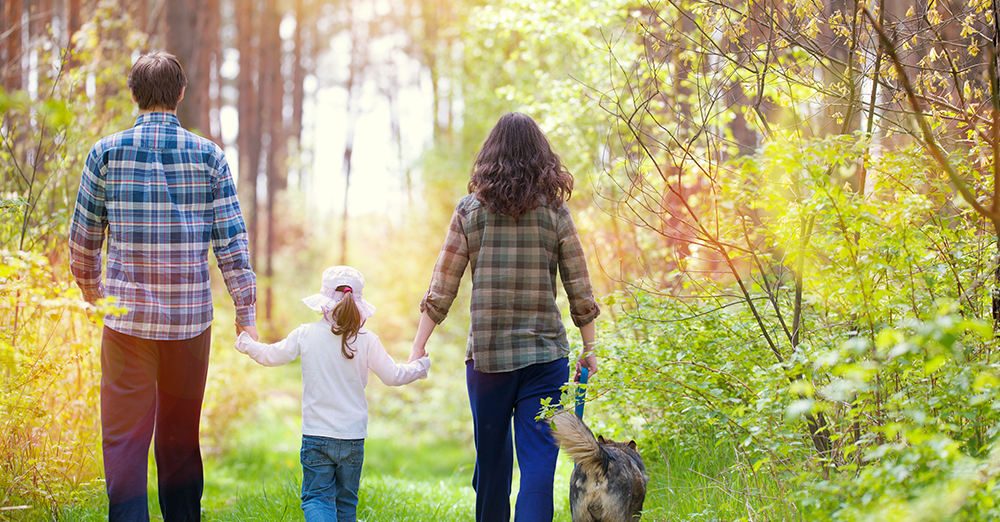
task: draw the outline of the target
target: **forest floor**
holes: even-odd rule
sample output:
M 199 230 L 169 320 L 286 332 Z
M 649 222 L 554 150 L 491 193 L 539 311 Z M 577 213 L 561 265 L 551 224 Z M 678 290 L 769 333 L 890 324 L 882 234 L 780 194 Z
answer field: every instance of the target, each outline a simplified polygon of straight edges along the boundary
M 371 522 L 438 521 L 443 522 L 474 521 L 475 499 L 471 484 L 474 450 L 463 442 L 445 441 L 408 446 L 405 440 L 369 439 L 366 444 L 358 514 L 358 520 Z M 274 437 L 281 424 L 264 422 L 235 451 L 206 458 L 206 484 L 203 502 L 203 520 L 207 522 L 303 521 L 299 497 L 301 479 L 297 438 Z M 662 446 L 648 449 L 644 452 L 650 480 L 643 518 L 645 522 L 700 520 L 712 521 L 755 520 L 747 512 L 748 506 L 760 502 L 752 491 L 739 484 L 725 464 L 709 456 L 670 452 Z M 106 521 L 106 498 L 101 491 L 95 491 L 76 505 L 63 509 L 58 520 L 88 522 Z M 555 480 L 555 522 L 570 522 L 568 501 L 569 479 L 573 464 L 561 454 Z M 150 507 L 154 520 L 160 520 L 154 480 L 151 470 Z M 515 473 L 512 503 L 515 498 L 518 478 Z M 769 519 L 795 520 L 790 512 L 786 517 Z
M 299 498 L 301 480 L 298 370 L 289 366 L 273 375 L 277 378 L 269 383 L 269 399 L 256 402 L 252 412 L 232 434 L 221 451 L 202 447 L 205 458 L 205 484 L 202 519 L 206 522 L 304 521 Z M 441 438 L 439 433 L 408 433 L 373 412 L 366 446 L 357 519 L 370 522 L 434 521 L 446 522 L 475 520 L 475 496 L 471 486 L 475 455 L 470 433 L 458 438 Z M 681 448 L 652 434 L 642 434 L 645 439 L 638 441 L 650 477 L 643 517 L 644 521 L 796 520 L 787 503 L 782 494 L 775 483 L 746 475 L 746 466 L 735 463 L 729 452 L 707 439 L 695 447 Z M 82 491 L 78 501 L 59 510 L 59 521 L 97 522 L 106 520 L 107 502 L 101 484 Z M 569 522 L 569 477 L 574 464 L 561 452 L 555 478 L 555 522 Z M 156 491 L 155 461 L 149 460 L 149 493 L 151 520 L 161 520 Z M 53 519 L 36 512 L 0 514 L 0 520 L 37 521 Z M 519 476 L 515 469 L 512 503 L 516 497 Z M 369 397 L 373 405 L 380 399 Z

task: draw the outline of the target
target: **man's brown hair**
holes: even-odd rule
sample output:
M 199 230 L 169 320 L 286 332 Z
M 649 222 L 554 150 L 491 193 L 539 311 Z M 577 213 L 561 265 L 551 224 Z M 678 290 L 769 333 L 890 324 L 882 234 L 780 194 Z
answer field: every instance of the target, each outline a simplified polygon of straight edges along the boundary
M 127 85 L 141 110 L 160 109 L 175 110 L 187 81 L 183 68 L 175 56 L 163 51 L 153 51 L 140 57 L 132 67 L 127 81 Z

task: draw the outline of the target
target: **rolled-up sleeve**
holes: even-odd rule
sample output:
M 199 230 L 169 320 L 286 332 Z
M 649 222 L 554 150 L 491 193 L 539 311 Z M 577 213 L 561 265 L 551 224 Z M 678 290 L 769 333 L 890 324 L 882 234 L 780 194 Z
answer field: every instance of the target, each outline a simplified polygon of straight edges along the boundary
M 102 271 L 102 252 L 108 220 L 105 202 L 106 177 L 106 167 L 101 160 L 100 154 L 95 146 L 89 153 L 83 170 L 70 229 L 69 239 L 71 272 L 82 292 L 85 300 L 92 303 L 105 296 L 105 292 L 101 277 Z
M 420 304 L 420 312 L 426 312 L 435 323 L 439 324 L 445 319 L 456 296 L 464 273 L 469 261 L 468 240 L 465 229 L 465 218 L 462 212 L 457 209 L 453 215 L 445 241 L 435 264 L 430 285 Z
M 559 238 L 559 273 L 569 301 L 571 319 L 577 327 L 584 326 L 593 321 L 601 312 L 594 296 L 585 257 L 579 235 L 568 209 L 564 204 L 560 217 Z
M 229 293 L 234 301 L 237 321 L 243 326 L 255 325 L 256 277 L 251 267 L 248 243 L 248 235 L 228 164 L 220 150 L 216 159 L 218 176 L 213 190 L 214 202 L 214 220 L 212 230 L 212 246 Z

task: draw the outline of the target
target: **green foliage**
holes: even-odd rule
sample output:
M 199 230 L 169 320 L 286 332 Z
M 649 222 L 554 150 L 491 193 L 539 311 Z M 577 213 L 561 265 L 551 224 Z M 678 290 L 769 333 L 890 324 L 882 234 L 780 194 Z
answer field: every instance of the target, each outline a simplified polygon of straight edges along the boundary
M 694 447 L 707 429 L 722 449 L 731 448 L 753 473 L 768 472 L 782 489 L 797 490 L 797 507 L 807 519 L 866 520 L 904 519 L 916 512 L 929 519 L 989 520 L 996 516 L 992 502 L 979 500 L 995 495 L 997 437 L 1000 426 L 1000 402 L 995 398 L 999 373 L 991 326 L 976 319 L 987 311 L 983 280 L 991 276 L 987 256 L 994 241 L 981 233 L 979 217 L 953 203 L 946 185 L 913 150 L 888 153 L 870 167 L 877 192 L 863 199 L 844 187 L 837 173 L 851 167 L 865 144 L 845 136 L 810 142 L 775 139 L 733 166 L 742 176 L 719 179 L 705 228 L 717 231 L 709 245 L 730 264 L 730 278 L 691 277 L 711 269 L 718 257 L 685 260 L 670 277 L 684 290 L 676 295 L 638 288 L 606 299 L 616 314 L 613 331 L 602 340 L 607 361 L 604 374 L 591 388 L 616 414 L 615 424 L 673 440 L 682 447 Z
M 33 41 L 39 67 L 36 81 L 29 90 L 10 92 L 0 90 L 0 240 L 0 356 L 3 371 L 0 386 L 0 506 L 31 506 L 29 512 L 53 514 L 67 504 L 76 502 L 98 483 L 101 472 L 99 433 L 99 360 L 100 318 L 121 311 L 112 301 L 89 307 L 72 284 L 66 264 L 66 235 L 85 155 L 97 138 L 130 125 L 133 108 L 125 83 L 133 49 L 137 49 L 145 38 L 131 30 L 131 20 L 118 14 L 116 6 L 105 4 L 79 34 L 75 51 L 61 49 L 52 35 Z M 88 79 L 95 88 L 88 94 Z M 89 314 L 98 325 L 87 320 Z
M 97 331 L 85 318 L 88 312 L 98 319 L 121 310 L 110 302 L 94 309 L 82 301 L 78 289 L 72 288 L 50 267 L 45 257 L 25 252 L 0 251 L 0 363 L 0 441 L 0 505 L 31 505 L 37 510 L 53 512 L 63 505 L 76 501 L 81 487 L 97 481 L 100 475 L 98 406 L 100 381 Z
M 606 295 L 600 373 L 592 380 L 588 421 L 601 434 L 638 438 L 653 479 L 646 517 L 679 520 L 996 520 L 1000 417 L 996 390 L 1000 377 L 988 306 L 995 264 L 995 231 L 969 205 L 989 206 L 997 167 L 991 159 L 995 144 L 980 109 L 988 105 L 982 64 L 949 51 L 924 53 L 914 82 L 960 177 L 977 191 L 975 203 L 955 197 L 952 185 L 904 135 L 913 134 L 910 113 L 898 109 L 895 72 L 870 64 L 876 39 L 860 14 L 803 2 L 777 4 L 764 14 L 755 3 L 683 1 L 652 5 L 611 0 L 554 2 L 506 0 L 472 8 L 468 24 L 432 30 L 431 46 L 461 42 L 459 54 L 438 53 L 436 95 L 447 95 L 449 123 L 420 164 L 424 191 L 401 223 L 382 223 L 353 243 L 348 258 L 369 278 L 365 296 L 380 308 L 371 325 L 398 360 L 406 356 L 417 306 L 454 203 L 464 192 L 472 157 L 497 117 L 510 110 L 526 112 L 539 122 L 578 182 L 571 206 L 589 252 L 598 295 Z M 0 241 L 11 248 L 0 267 L 4 436 L 0 478 L 3 506 L 21 502 L 44 506 L 47 515 L 89 490 L 62 518 L 99 521 L 95 362 L 96 329 L 83 320 L 84 307 L 66 282 L 64 238 L 84 154 L 96 138 L 129 125 L 133 109 L 123 84 L 130 57 L 144 39 L 108 2 L 77 37 L 74 61 L 53 46 L 39 50 L 39 62 L 52 64 L 32 92 L 0 92 L 0 166 Z M 371 385 L 372 432 L 397 444 L 372 449 L 362 512 L 371 520 L 469 519 L 471 497 L 461 465 L 470 434 L 462 377 L 467 304 L 456 301 L 452 317 L 434 334 L 432 379 L 400 389 Z M 228 503 L 208 509 L 220 520 L 297 519 L 296 458 L 298 367 L 261 369 L 231 349 L 231 313 L 219 306 L 204 424 L 209 458 L 226 464 L 209 473 L 209 492 Z M 292 195 L 282 204 L 284 251 L 277 253 L 275 316 L 260 330 L 275 341 L 299 323 L 316 319 L 297 300 L 315 291 L 319 272 L 340 257 L 329 234 L 309 229 L 309 215 Z M 936 47 L 930 36 L 943 23 L 933 1 L 925 12 L 900 15 L 901 47 Z M 978 18 L 959 17 L 961 46 L 974 58 L 986 35 Z M 983 13 L 985 2 L 956 3 L 962 15 Z M 859 95 L 875 83 L 880 97 L 862 106 Z M 254 408 L 261 401 L 290 409 L 278 415 Z M 565 462 L 556 485 L 565 497 Z M 402 444 L 398 434 L 420 432 Z
M 50 66 L 40 68 L 37 83 L 30 91 L 0 92 L 0 125 L 4 130 L 0 135 L 0 193 L 4 198 L 0 211 L 5 219 L 0 228 L 0 243 L 18 249 L 62 254 L 66 230 L 73 210 L 79 178 L 87 152 L 94 142 L 102 136 L 131 126 L 134 108 L 126 84 L 132 51 L 144 44 L 145 36 L 131 29 L 131 19 L 120 15 L 116 6 L 105 3 L 97 12 L 95 19 L 86 24 L 77 35 L 75 50 L 61 49 L 51 35 L 37 42 L 38 62 Z M 88 82 L 93 90 L 88 92 Z
M 796 509 L 790 498 L 784 482 L 776 479 L 768 470 L 742 460 L 741 452 L 716 444 L 711 431 L 705 429 L 700 440 L 694 441 L 689 437 L 686 447 L 681 448 L 669 437 L 646 436 L 639 449 L 644 457 L 650 480 L 643 512 L 643 520 L 745 520 L 752 516 L 751 520 L 797 520 Z
M 997 393 L 999 365 L 985 355 L 994 345 L 982 343 L 979 337 L 992 338 L 989 326 L 948 314 L 951 310 L 945 306 L 936 319 L 881 331 L 875 347 L 863 342 L 846 342 L 840 349 L 819 356 L 815 363 L 819 370 L 829 370 L 833 377 L 818 392 L 830 401 L 846 406 L 844 421 L 859 424 L 871 419 L 877 420 L 868 431 L 842 434 L 845 462 L 835 480 L 820 480 L 802 501 L 806 513 L 830 513 L 833 520 L 943 520 L 952 517 L 962 520 L 993 520 L 1000 514 L 996 501 L 997 478 L 1000 473 L 1000 400 Z

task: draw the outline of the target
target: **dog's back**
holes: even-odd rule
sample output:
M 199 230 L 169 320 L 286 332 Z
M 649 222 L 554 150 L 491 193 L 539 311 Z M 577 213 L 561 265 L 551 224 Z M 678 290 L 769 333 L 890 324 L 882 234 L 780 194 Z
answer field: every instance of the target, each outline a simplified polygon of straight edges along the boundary
M 567 452 L 577 465 L 571 476 L 570 489 L 570 505 L 573 522 L 626 522 L 639 520 L 648 480 L 643 463 L 634 442 L 622 443 L 596 438 L 583 422 L 571 412 L 563 412 L 553 419 L 556 429 L 553 433 L 563 450 Z

